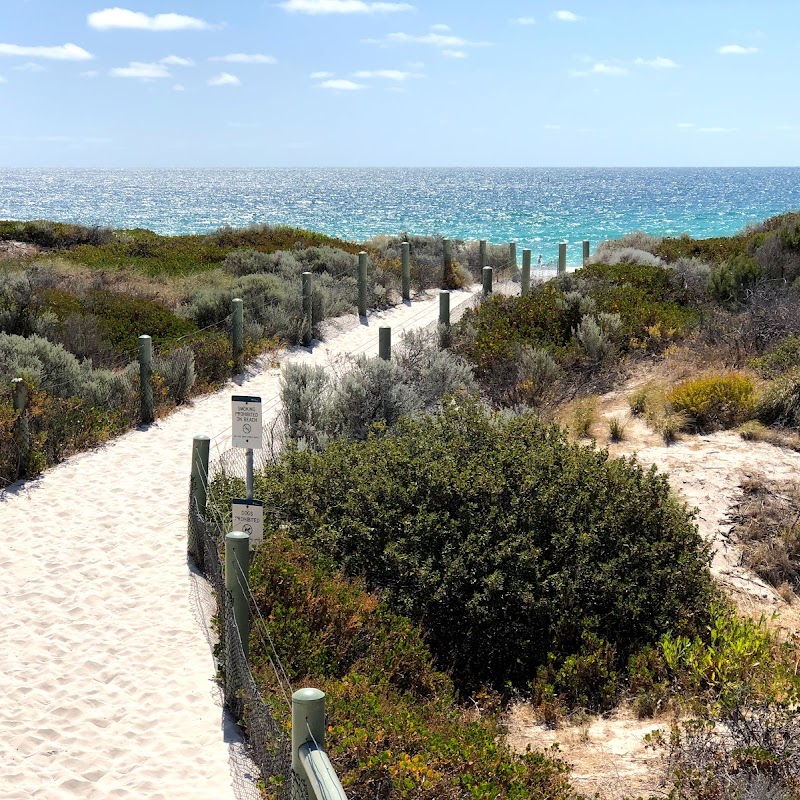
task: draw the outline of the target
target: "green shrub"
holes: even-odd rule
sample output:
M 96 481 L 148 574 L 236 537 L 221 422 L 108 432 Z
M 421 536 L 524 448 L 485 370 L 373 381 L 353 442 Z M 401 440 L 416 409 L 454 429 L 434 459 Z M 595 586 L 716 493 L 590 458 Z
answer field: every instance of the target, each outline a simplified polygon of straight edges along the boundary
M 728 261 L 724 262 L 711 272 L 709 280 L 709 291 L 716 301 L 731 308 L 736 308 L 746 301 L 748 294 L 761 276 L 761 270 L 753 259 L 743 256 L 737 256 Z
M 768 425 L 779 425 L 794 428 L 800 428 L 800 368 L 795 368 L 773 382 L 764 392 L 758 401 L 755 413 L 758 419 Z
M 772 347 L 769 352 L 760 357 L 754 358 L 748 361 L 748 365 L 755 370 L 761 378 L 773 379 L 783 375 L 787 372 L 800 366 L 800 336 L 790 335 L 786 339 Z
M 364 576 L 368 586 L 380 588 L 391 608 L 421 624 L 439 664 L 452 665 L 461 687 L 486 681 L 526 686 L 550 652 L 559 660 L 578 654 L 589 633 L 608 643 L 622 665 L 635 650 L 676 628 L 688 633 L 704 623 L 711 589 L 705 549 L 687 510 L 671 499 L 666 477 L 624 460 L 609 461 L 606 453 L 567 443 L 563 433 L 529 416 L 497 417 L 462 399 L 431 418 L 401 421 L 395 430 L 357 442 L 333 442 L 321 453 L 291 450 L 257 479 L 257 496 L 276 511 L 275 524 L 336 560 L 351 575 Z
M 517 757 L 504 742 L 497 703 L 486 692 L 478 692 L 468 709 L 455 704 L 451 679 L 435 669 L 421 631 L 366 590 L 362 582 L 349 580 L 316 555 L 279 534 L 267 538 L 259 549 L 250 570 L 250 585 L 261 617 L 269 620 L 271 637 L 292 683 L 317 685 L 325 691 L 328 722 L 326 741 L 328 755 L 351 800 L 374 800 L 375 796 L 412 800 L 486 800 L 571 800 L 576 797 L 568 783 L 566 765 L 534 751 Z M 272 703 L 275 717 L 288 727 L 288 715 L 271 665 L 272 653 L 265 648 L 265 635 L 256 621 L 250 639 L 251 668 L 265 700 Z
M 164 384 L 168 393 L 168 398 L 178 405 L 185 403 L 188 399 L 196 378 L 194 353 L 189 346 L 181 346 L 153 359 L 153 372 Z
M 687 415 L 690 423 L 695 427 L 703 430 L 734 427 L 749 418 L 754 410 L 754 389 L 752 381 L 748 377 L 735 373 L 724 375 L 710 375 L 686 381 L 673 388 L 668 394 L 666 399 L 672 408 Z

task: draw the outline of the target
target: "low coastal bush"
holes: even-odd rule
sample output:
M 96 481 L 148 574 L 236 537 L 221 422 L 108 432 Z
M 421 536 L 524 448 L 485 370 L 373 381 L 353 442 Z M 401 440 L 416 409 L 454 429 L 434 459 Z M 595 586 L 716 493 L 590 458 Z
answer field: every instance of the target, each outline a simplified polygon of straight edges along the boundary
M 775 379 L 793 369 L 800 367 L 800 335 L 790 335 L 781 342 L 775 345 L 763 356 L 750 359 L 748 365 L 756 371 L 760 377 L 767 379 Z
M 704 430 L 734 427 L 748 419 L 753 414 L 755 402 L 753 383 L 748 377 L 734 373 L 724 375 L 710 375 L 688 380 L 674 387 L 666 396 L 666 400 L 672 409 L 685 414 L 691 426 L 697 429 Z
M 560 661 L 580 654 L 588 647 L 612 654 L 613 669 L 621 674 L 630 655 L 669 631 L 692 635 L 705 624 L 712 587 L 706 564 L 707 555 L 688 511 L 671 497 L 666 477 L 624 460 L 609 461 L 606 453 L 569 444 L 557 428 L 548 428 L 532 416 L 495 416 L 462 399 L 430 418 L 400 421 L 394 430 L 356 442 L 333 441 L 321 453 L 292 448 L 257 478 L 257 496 L 276 512 L 275 526 L 299 541 L 303 540 L 379 591 L 395 611 L 420 624 L 439 666 L 450 667 L 462 691 L 487 682 L 525 687 L 550 656 Z
M 758 401 L 756 409 L 756 415 L 759 420 L 769 425 L 777 425 L 792 428 L 800 428 L 800 368 L 795 368 L 771 383 L 764 391 Z
M 269 620 L 270 633 L 291 683 L 317 685 L 325 691 L 329 725 L 326 735 L 327 753 L 351 800 L 372 800 L 377 796 L 411 800 L 517 799 L 536 800 L 571 800 L 578 797 L 568 783 L 568 769 L 564 763 L 535 751 L 516 756 L 504 742 L 499 707 L 491 693 L 478 692 L 467 706 L 457 703 L 452 681 L 435 667 L 421 630 L 365 589 L 362 581 L 349 579 L 313 551 L 276 532 L 259 549 L 250 570 L 250 583 L 260 616 Z M 274 715 L 288 728 L 289 718 L 271 665 L 272 653 L 266 649 L 264 634 L 256 621 L 250 639 L 250 666 L 266 701 L 272 704 Z

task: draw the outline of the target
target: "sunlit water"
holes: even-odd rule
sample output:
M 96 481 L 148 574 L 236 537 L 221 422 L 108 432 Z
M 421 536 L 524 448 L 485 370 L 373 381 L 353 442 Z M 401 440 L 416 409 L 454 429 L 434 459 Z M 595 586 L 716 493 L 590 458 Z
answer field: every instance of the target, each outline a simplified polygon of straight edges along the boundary
M 483 239 L 498 243 L 514 240 L 550 261 L 556 257 L 558 241 L 570 241 L 569 262 L 576 263 L 580 256 L 579 242 L 585 238 L 595 242 L 638 229 L 667 236 L 688 232 L 695 237 L 725 236 L 774 214 L 800 209 L 800 168 L 698 169 L 386 169 L 254 169 L 100 170 L 0 169 L 0 219 L 48 219 L 125 228 L 143 227 L 165 234 L 209 232 L 222 225 L 241 226 L 256 223 L 287 224 L 359 241 L 384 233 L 441 234 L 452 238 Z

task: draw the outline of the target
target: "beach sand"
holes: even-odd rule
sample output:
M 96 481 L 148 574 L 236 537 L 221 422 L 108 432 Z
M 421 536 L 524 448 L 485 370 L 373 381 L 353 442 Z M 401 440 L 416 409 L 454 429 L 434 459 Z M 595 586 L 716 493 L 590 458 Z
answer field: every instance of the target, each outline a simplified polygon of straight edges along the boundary
M 278 412 L 280 363 L 290 360 L 327 365 L 350 353 L 377 354 L 378 326 L 391 324 L 395 346 L 402 331 L 435 324 L 438 316 L 438 292 L 425 299 L 374 314 L 362 325 L 356 316 L 330 324 L 327 343 L 268 356 L 233 383 L 150 425 L 133 431 L 93 451 L 74 456 L 33 481 L 15 484 L 0 492 L 1 551 L 0 686 L 0 796 L 6 800 L 26 798 L 209 799 L 259 797 L 239 732 L 223 711 L 209 643 L 209 598 L 205 581 L 191 573 L 186 560 L 187 498 L 193 435 L 223 433 L 214 439 L 215 451 L 229 448 L 230 397 L 234 392 L 260 396 L 274 417 Z M 452 311 L 467 306 L 474 295 L 466 291 L 452 293 Z

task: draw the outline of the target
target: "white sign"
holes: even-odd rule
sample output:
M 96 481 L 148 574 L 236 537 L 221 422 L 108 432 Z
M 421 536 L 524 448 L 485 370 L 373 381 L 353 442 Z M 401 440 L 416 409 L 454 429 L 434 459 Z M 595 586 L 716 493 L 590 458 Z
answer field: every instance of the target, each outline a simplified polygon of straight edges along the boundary
M 232 444 L 233 448 L 256 449 L 262 449 L 262 420 L 261 397 L 232 396 Z
M 254 500 L 232 499 L 232 530 L 249 534 L 251 548 L 263 541 L 263 505 L 261 501 Z

